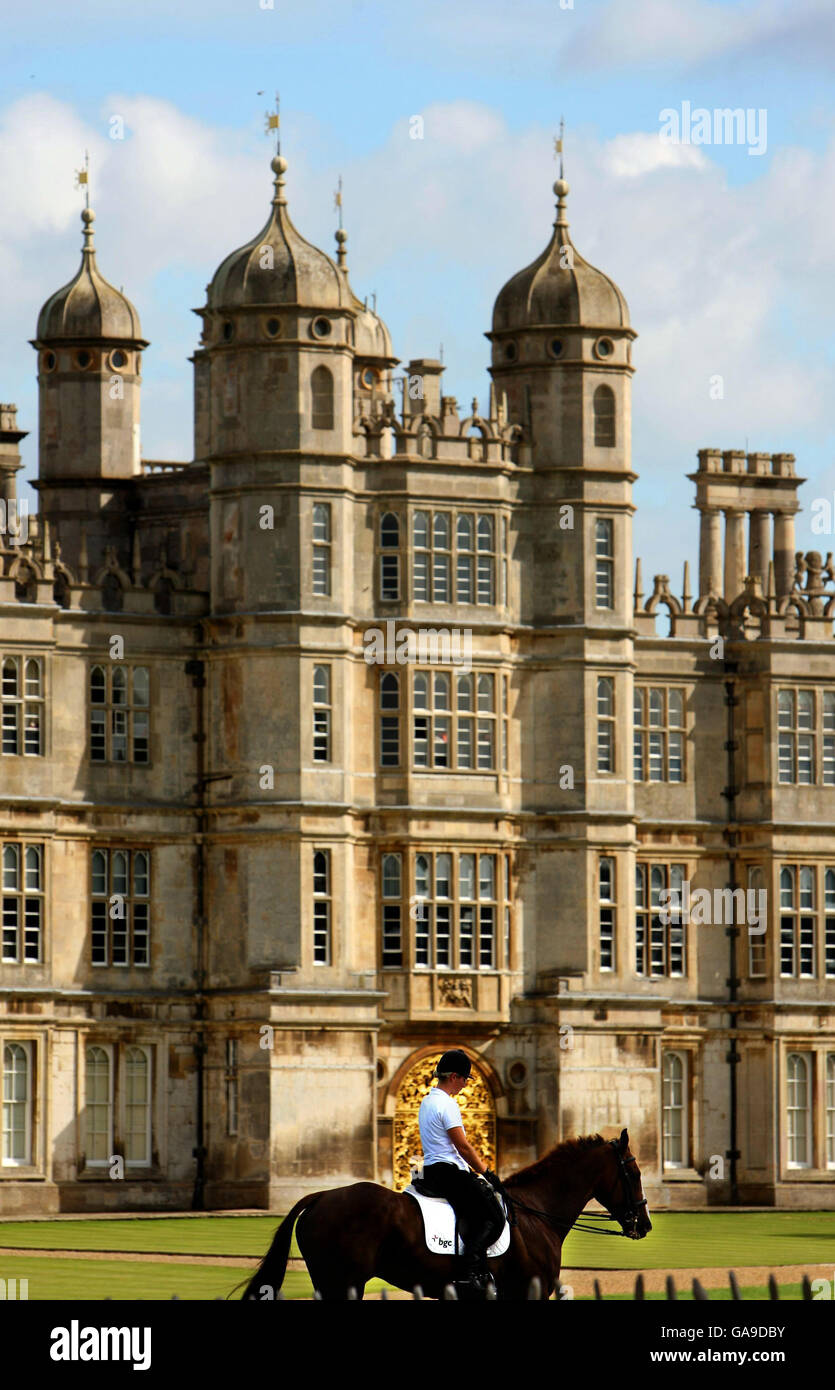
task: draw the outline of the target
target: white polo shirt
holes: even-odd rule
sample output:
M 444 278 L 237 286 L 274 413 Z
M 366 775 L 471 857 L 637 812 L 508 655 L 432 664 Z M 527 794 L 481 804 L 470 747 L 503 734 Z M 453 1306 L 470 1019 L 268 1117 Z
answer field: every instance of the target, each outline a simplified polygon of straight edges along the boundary
M 445 1092 L 435 1087 L 423 1099 L 419 1108 L 418 1121 L 425 1166 L 439 1162 L 449 1162 L 468 1172 L 470 1166 L 453 1145 L 448 1135 L 448 1130 L 462 1125 L 461 1113 L 457 1102 Z

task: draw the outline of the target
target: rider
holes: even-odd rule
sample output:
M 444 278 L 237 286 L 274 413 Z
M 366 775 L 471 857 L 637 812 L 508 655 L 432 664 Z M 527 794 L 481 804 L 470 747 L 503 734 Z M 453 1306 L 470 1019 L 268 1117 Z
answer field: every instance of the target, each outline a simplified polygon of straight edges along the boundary
M 450 1050 L 442 1055 L 435 1069 L 437 1084 L 423 1099 L 420 1105 L 418 1119 L 424 1159 L 423 1180 L 428 1188 L 446 1198 L 452 1206 L 460 1223 L 465 1244 L 464 1277 L 458 1286 L 477 1295 L 484 1293 L 488 1282 L 486 1251 L 502 1229 L 497 1201 L 487 1186 L 500 1186 L 498 1176 L 488 1169 L 466 1138 L 459 1107 L 454 1098 L 465 1086 L 471 1071 L 471 1062 L 461 1050 Z

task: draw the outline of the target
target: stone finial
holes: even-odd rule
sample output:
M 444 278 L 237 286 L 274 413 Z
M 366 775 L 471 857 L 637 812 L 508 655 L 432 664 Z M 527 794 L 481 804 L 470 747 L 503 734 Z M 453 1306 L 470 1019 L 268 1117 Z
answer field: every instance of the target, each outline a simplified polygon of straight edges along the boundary
M 642 583 L 641 560 L 639 556 L 636 560 L 635 577 L 634 604 L 634 609 L 637 611 L 641 606 L 643 595 Z
M 684 612 L 689 612 L 691 604 L 690 577 L 689 560 L 684 560 L 683 580 L 682 607 Z

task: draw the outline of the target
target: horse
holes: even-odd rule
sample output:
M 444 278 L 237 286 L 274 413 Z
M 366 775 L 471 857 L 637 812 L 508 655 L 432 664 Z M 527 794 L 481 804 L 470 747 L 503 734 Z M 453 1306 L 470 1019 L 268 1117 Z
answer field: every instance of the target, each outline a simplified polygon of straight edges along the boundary
M 293 1229 L 298 1218 L 297 1241 L 314 1286 L 322 1301 L 362 1299 L 366 1282 L 374 1276 L 410 1293 L 418 1285 L 426 1298 L 439 1299 L 459 1275 L 460 1257 L 436 1254 L 426 1249 L 422 1213 L 413 1197 L 364 1180 L 351 1185 L 312 1193 L 299 1200 L 278 1227 L 268 1252 L 244 1290 L 242 1300 L 275 1299 L 285 1275 Z M 558 1281 L 563 1241 L 591 1198 L 595 1198 L 622 1230 L 605 1232 L 642 1240 L 652 1230 L 636 1157 L 630 1153 L 628 1133 L 625 1128 L 618 1139 L 607 1140 L 596 1134 L 562 1142 L 539 1160 L 508 1177 L 503 1185 L 512 1219 L 509 1250 L 488 1262 L 498 1301 L 528 1300 L 532 1278 L 539 1279 L 539 1299 L 548 1300 Z

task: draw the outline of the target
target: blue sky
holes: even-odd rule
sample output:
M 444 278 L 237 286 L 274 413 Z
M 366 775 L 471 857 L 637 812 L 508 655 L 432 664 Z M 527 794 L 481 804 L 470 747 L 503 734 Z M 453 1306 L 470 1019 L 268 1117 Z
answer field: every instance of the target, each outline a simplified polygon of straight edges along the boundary
M 36 473 L 36 394 L 31 339 L 40 304 L 78 265 L 81 200 L 72 176 L 89 147 L 100 267 L 136 303 L 151 347 L 144 357 L 142 446 L 147 458 L 190 458 L 191 367 L 198 325 L 193 313 L 218 262 L 263 224 L 271 192 L 263 109 L 279 87 L 291 213 L 304 235 L 333 252 L 333 189 L 342 174 L 352 282 L 360 296 L 375 290 L 401 360 L 445 352 L 445 393 L 486 403 L 488 346 L 484 336 L 500 285 L 546 245 L 552 220 L 553 135 L 564 112 L 571 234 L 580 252 L 619 281 L 639 335 L 634 354 L 635 551 L 642 556 L 645 581 L 665 571 L 678 591 L 683 558 L 697 558 L 690 472 L 701 446 L 795 452 L 805 485 L 797 543 L 827 549 L 807 531 L 811 499 L 834 491 L 832 397 L 835 246 L 835 114 L 831 94 L 835 47 L 835 8 L 826 0 L 766 0 L 713 4 L 695 0 L 579 0 L 441 4 L 332 3 L 254 0 L 145 0 L 135 10 L 84 0 L 74 9 L 44 0 L 35 8 L 5 14 L 0 148 L 9 194 L 0 230 L 0 272 L 5 288 L 0 363 L 0 397 L 19 405 L 27 475 Z M 662 146 L 660 112 L 693 106 L 765 109 L 768 148 L 760 158 L 738 145 Z M 424 140 L 409 139 L 409 117 L 424 116 Z M 125 119 L 126 139 L 108 139 L 113 114 Z M 710 399 L 709 380 L 722 375 L 724 398 Z

